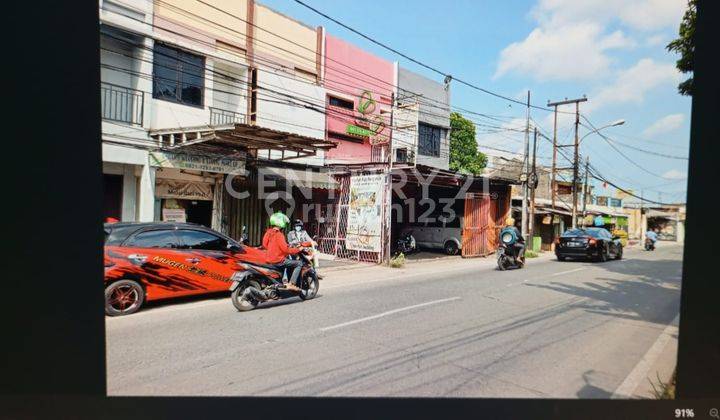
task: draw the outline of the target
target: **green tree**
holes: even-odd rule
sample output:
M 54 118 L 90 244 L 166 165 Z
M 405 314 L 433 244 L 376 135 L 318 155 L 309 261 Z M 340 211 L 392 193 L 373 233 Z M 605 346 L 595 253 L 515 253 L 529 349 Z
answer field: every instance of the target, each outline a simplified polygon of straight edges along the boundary
M 679 37 L 668 44 L 666 47 L 669 51 L 679 53 L 680 57 L 676 63 L 677 69 L 684 73 L 692 73 L 694 68 L 694 40 L 696 16 L 696 11 L 697 0 L 689 0 L 687 9 L 679 28 Z M 691 96 L 692 94 L 693 77 L 690 77 L 678 85 L 679 94 Z
M 476 138 L 475 126 L 473 122 L 465 118 L 457 112 L 453 112 L 450 116 L 450 124 L 451 128 L 450 139 L 450 162 L 449 166 L 451 170 L 463 173 L 476 175 L 481 173 L 487 163 L 487 156 L 479 151 Z

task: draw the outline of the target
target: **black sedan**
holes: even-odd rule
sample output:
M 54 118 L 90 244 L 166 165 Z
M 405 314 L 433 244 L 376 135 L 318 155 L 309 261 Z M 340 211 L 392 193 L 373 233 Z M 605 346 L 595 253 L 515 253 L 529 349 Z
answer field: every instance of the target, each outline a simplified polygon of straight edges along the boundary
M 563 233 L 560 238 L 557 238 L 555 244 L 555 253 L 558 260 L 563 261 L 568 258 L 576 259 L 579 258 L 586 258 L 598 261 L 606 261 L 609 259 L 621 259 L 623 254 L 623 247 L 618 236 L 611 236 L 610 232 L 603 228 L 590 227 L 588 228 L 570 229 Z

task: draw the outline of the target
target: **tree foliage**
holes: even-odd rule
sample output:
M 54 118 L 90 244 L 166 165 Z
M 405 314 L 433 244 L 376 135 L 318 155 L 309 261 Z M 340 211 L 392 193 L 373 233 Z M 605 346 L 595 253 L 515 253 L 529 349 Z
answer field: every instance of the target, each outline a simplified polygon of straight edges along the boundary
M 474 123 L 457 112 L 452 112 L 450 118 L 451 131 L 450 136 L 450 169 L 458 172 L 476 175 L 481 173 L 487 164 L 487 156 L 479 151 L 476 139 L 475 127 Z
M 671 42 L 666 47 L 669 51 L 679 53 L 680 57 L 676 63 L 677 69 L 684 73 L 692 73 L 694 68 L 694 42 L 697 0 L 689 0 L 687 9 L 679 28 L 679 37 Z M 679 94 L 692 96 L 693 77 L 690 77 L 678 85 Z

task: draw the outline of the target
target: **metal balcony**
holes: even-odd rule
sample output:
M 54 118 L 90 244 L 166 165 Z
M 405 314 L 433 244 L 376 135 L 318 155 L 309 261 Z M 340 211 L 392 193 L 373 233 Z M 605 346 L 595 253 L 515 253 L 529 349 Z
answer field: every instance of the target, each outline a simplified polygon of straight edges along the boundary
M 210 111 L 210 125 L 219 125 L 235 123 L 245 123 L 245 115 L 243 114 L 216 108 L 209 107 Z
M 101 86 L 101 102 L 102 118 L 106 120 L 113 121 L 142 126 L 143 122 L 144 98 L 144 92 L 134 89 L 108 83 L 102 81 Z

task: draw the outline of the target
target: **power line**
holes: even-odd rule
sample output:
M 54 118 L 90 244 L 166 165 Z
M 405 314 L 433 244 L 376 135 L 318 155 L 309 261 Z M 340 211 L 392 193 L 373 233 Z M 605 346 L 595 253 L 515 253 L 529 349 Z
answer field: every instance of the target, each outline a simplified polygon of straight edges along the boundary
M 664 154 L 647 150 L 619 142 L 618 140 L 612 140 L 615 144 L 634 150 L 644 153 L 665 158 L 681 160 L 689 161 L 689 157 L 681 156 Z
M 437 106 L 425 101 L 424 105 L 448 111 L 455 109 L 471 114 L 494 120 L 501 121 L 496 117 L 505 118 L 509 118 L 505 116 L 495 116 L 450 105 L 435 99 L 430 98 L 426 98 L 421 94 L 405 89 L 391 83 L 359 70 L 346 64 L 326 56 L 292 40 L 284 37 L 274 32 L 253 23 L 227 11 L 205 2 L 201 0 L 195 0 L 198 2 L 212 8 L 217 11 L 241 21 L 276 37 L 299 47 L 313 53 L 318 57 L 331 61 L 351 70 L 355 73 L 361 74 L 389 86 L 412 94 L 423 99 L 441 105 Z M 170 7 L 185 13 L 186 16 L 191 15 L 220 27 L 249 39 L 269 45 L 284 52 L 308 61 L 312 61 L 306 57 L 273 44 L 256 38 L 219 24 L 208 20 L 198 15 L 173 5 L 166 3 L 161 0 L 153 0 L 157 3 L 163 3 Z M 345 72 L 343 72 L 326 64 L 326 68 L 328 68 L 350 77 L 358 77 Z M 343 84 L 342 82 L 326 78 L 334 83 Z M 253 55 L 253 59 L 258 59 L 258 57 Z
M 642 201 L 660 205 L 669 206 L 674 205 L 671 203 L 667 203 L 651 200 L 637 195 L 619 186 L 599 175 L 590 170 L 590 176 L 596 179 L 604 182 L 612 186 L 628 195 L 639 199 Z
M 206 44 L 211 47 L 222 50 L 224 48 L 214 45 L 216 44 L 210 44 L 206 41 L 198 38 L 194 38 L 187 35 L 172 31 L 171 29 L 162 27 L 157 25 L 138 20 L 138 22 L 151 26 L 151 27 L 160 29 L 197 42 Z M 154 52 L 152 49 L 146 46 L 129 41 L 125 39 L 115 37 L 109 34 L 104 35 L 111 37 L 139 48 Z M 314 86 L 318 86 L 314 83 L 303 80 L 300 80 L 288 75 L 284 75 L 275 73 L 279 77 L 285 78 L 298 82 Z M 480 123 L 471 119 L 467 118 L 476 125 L 483 127 L 489 127 L 504 130 L 513 130 L 509 127 L 502 127 Z M 363 89 L 364 87 L 357 86 L 326 78 L 334 83 L 340 84 L 354 88 Z M 421 114 L 445 118 L 445 115 L 435 114 L 427 111 L 417 110 Z M 213 73 L 232 79 L 233 78 L 216 70 L 209 70 Z M 263 60 L 272 64 L 277 64 L 277 62 L 266 59 L 261 59 L 256 57 L 255 59 L 262 62 Z M 286 87 L 274 85 L 267 83 L 263 83 L 267 86 L 273 86 L 282 89 L 286 89 Z M 490 117 L 485 114 L 469 111 L 469 113 L 486 117 Z M 324 107 L 325 103 L 324 101 L 322 103 L 316 101 L 314 105 Z M 312 100 L 316 100 L 317 99 L 294 92 L 299 95 L 303 96 Z M 205 55 L 217 58 L 224 59 L 221 57 L 217 57 L 210 54 L 204 53 Z M 188 12 L 190 15 L 197 16 L 197 15 Z M 238 74 L 230 72 L 237 77 Z M 273 46 L 275 45 L 265 42 L 269 45 Z M 243 83 L 247 83 L 241 80 L 237 80 Z M 424 104 L 431 106 L 436 107 L 430 104 Z M 521 128 L 515 129 L 521 131 Z M 446 110 L 450 108 L 442 108 Z M 243 34 L 238 32 L 238 34 L 243 35 Z M 179 10 L 184 11 L 184 9 L 180 9 Z
M 299 105 L 287 102 L 288 105 L 292 105 L 313 110 L 331 115 L 337 113 L 338 118 L 347 120 L 347 116 L 334 110 L 325 107 L 325 102 L 320 103 L 319 101 L 312 102 L 283 92 L 278 92 L 261 85 L 258 88 L 280 95 L 299 100 L 310 105 Z M 213 68 L 210 72 L 239 83 L 247 85 L 249 83 L 241 79 L 235 78 L 231 75 L 240 76 L 236 73 L 224 73 Z M 149 47 L 132 42 L 125 39 L 116 37 L 110 34 L 104 34 L 107 36 L 136 47 L 150 51 L 156 54 L 165 55 L 153 50 Z M 487 127 L 497 129 L 497 131 L 524 131 L 524 130 L 481 123 L 470 120 L 478 127 Z M 105 48 L 104 50 L 138 60 L 145 61 L 153 64 L 157 64 L 150 60 L 137 57 Z M 204 87 L 212 90 L 246 98 L 248 96 L 233 92 L 225 91 L 215 88 Z M 214 80 L 215 84 L 219 84 L 229 86 L 235 86 L 223 80 Z M 414 143 L 405 142 L 398 139 L 396 141 L 402 144 L 414 146 Z M 140 74 L 138 71 L 116 68 L 114 69 Z M 280 86 L 264 83 L 266 85 L 272 86 L 287 90 L 286 86 Z M 322 131 L 312 127 L 302 126 L 305 128 L 313 129 L 317 131 Z M 143 74 L 140 76 L 145 76 L 152 77 L 152 74 Z M 448 157 L 446 151 L 441 157 Z M 314 100 L 316 99 L 305 95 L 305 97 Z M 271 100 L 261 99 L 268 102 L 273 102 Z M 500 149 L 501 151 L 511 153 L 511 152 Z M 204 77 L 205 80 L 211 80 L 207 77 Z M 298 124 L 288 124 L 292 126 Z M 388 127 L 392 129 L 397 127 Z M 484 146 L 481 142 L 479 145 Z
M 449 78 L 469 87 L 495 97 L 528 107 L 528 104 L 524 102 L 496 93 L 460 79 L 411 57 L 351 27 L 332 17 L 309 5 L 300 0 L 295 0 L 295 2 L 307 8 L 325 18 L 350 31 L 373 43 L 398 55 L 412 62 L 438 74 L 445 78 Z M 530 104 L 530 107 L 550 112 L 555 111 L 545 107 Z M 568 113 L 569 112 L 559 111 L 558 112 Z
M 604 134 L 599 132 L 595 126 L 585 116 L 581 116 L 585 119 L 595 132 L 597 134 L 602 138 L 619 154 L 628 161 L 638 168 L 647 173 L 656 177 L 663 179 L 669 179 L 665 177 L 652 172 L 646 169 L 631 159 L 616 147 L 611 140 L 604 135 Z

